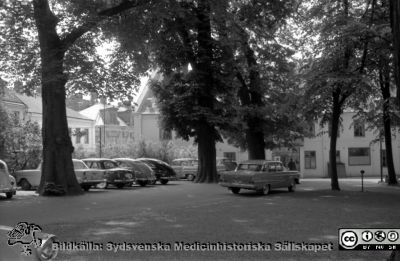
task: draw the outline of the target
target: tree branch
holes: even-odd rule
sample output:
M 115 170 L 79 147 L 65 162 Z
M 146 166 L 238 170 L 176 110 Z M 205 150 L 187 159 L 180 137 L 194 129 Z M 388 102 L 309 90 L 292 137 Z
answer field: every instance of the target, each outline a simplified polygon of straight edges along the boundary
M 73 30 L 67 35 L 62 39 L 62 43 L 65 51 L 79 38 L 84 34 L 90 30 L 100 22 L 106 18 L 113 16 L 127 10 L 139 6 L 147 1 L 135 0 L 134 1 L 128 0 L 123 0 L 119 5 L 99 11 L 97 14 L 98 16 L 94 19 L 86 22 L 82 25 L 78 27 Z

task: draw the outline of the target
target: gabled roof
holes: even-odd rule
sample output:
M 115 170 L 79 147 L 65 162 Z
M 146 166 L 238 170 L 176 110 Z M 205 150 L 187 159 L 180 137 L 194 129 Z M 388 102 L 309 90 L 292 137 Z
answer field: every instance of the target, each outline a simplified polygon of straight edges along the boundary
M 100 103 L 93 105 L 79 112 L 83 115 L 90 119 L 97 121 L 98 122 L 95 124 L 101 125 L 105 124 L 104 123 L 104 117 L 103 113 L 99 113 L 104 109 L 109 110 L 109 109 L 117 111 L 118 109 L 111 105 L 107 105 Z M 121 119 L 117 116 L 114 118 L 110 119 L 105 123 L 108 124 L 123 126 L 127 126 L 127 124 Z
M 17 103 L 22 105 L 24 104 L 17 96 L 15 92 L 7 88 L 5 88 L 3 89 L 3 93 L 0 97 L 0 99 L 6 102 L 8 102 Z
M 136 113 L 141 113 L 145 111 L 148 105 L 149 98 L 154 98 L 154 95 L 149 86 L 150 85 L 150 81 L 160 81 L 162 78 L 162 74 L 158 72 L 153 72 L 143 85 L 139 93 L 139 96 L 136 102 L 138 106 L 136 110 Z
M 80 111 L 80 113 L 90 119 L 95 120 L 96 120 L 98 116 L 99 118 L 99 114 L 100 110 L 112 108 L 114 107 L 110 105 L 105 105 L 101 103 L 97 103 L 85 109 Z
M 31 113 L 42 114 L 42 100 L 40 96 L 32 97 L 20 94 L 16 94 L 17 97 L 26 105 L 28 109 L 28 113 Z M 78 112 L 73 110 L 69 108 L 66 108 L 67 117 L 90 121 L 92 120 L 88 118 Z

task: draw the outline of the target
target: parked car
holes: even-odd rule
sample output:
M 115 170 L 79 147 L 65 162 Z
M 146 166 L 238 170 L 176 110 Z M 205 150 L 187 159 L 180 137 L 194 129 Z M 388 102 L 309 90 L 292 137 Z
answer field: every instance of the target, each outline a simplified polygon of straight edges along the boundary
M 41 243 L 39 247 L 34 247 L 33 242 L 29 243 L 29 241 L 25 242 L 25 240 L 30 238 L 33 239 L 30 234 L 24 234 L 24 231 L 19 231 L 14 228 L 7 226 L 0 225 L 0 260 L 20 260 L 33 261 L 54 260 L 58 253 L 58 249 L 53 247 L 53 243 L 58 241 L 55 235 L 45 233 L 33 229 L 29 232 L 35 233 L 35 238 L 40 240 Z M 17 242 L 13 242 L 15 243 L 11 245 L 8 244 L 14 239 L 10 236 L 10 232 L 19 236 L 25 236 L 25 238 L 20 239 L 17 238 Z M 22 253 L 23 249 L 28 247 L 32 250 L 29 255 L 25 255 Z M 21 240 L 25 239 L 23 242 Z
M 133 173 L 125 168 L 119 167 L 117 162 L 113 160 L 105 158 L 89 158 L 81 160 L 85 162 L 90 169 L 94 169 L 98 171 L 102 171 L 104 174 L 106 179 L 105 186 L 106 189 L 109 185 L 113 185 L 118 188 L 122 188 L 125 186 L 131 186 L 134 181 L 134 177 Z
M 279 161 L 253 160 L 240 162 L 235 171 L 228 171 L 221 174 L 219 184 L 224 187 L 226 187 L 235 194 L 239 193 L 241 189 L 254 190 L 261 194 L 268 194 L 271 189 L 287 187 L 291 193 L 296 189 L 296 183 L 299 183 L 300 176 L 297 171 L 289 171 L 284 168 L 283 164 Z
M 177 175 L 173 168 L 170 165 L 163 161 L 157 159 L 147 158 L 139 158 L 135 160 L 137 160 L 143 162 L 147 164 L 151 167 L 155 174 L 157 181 L 164 185 L 168 183 L 171 180 L 177 180 Z
M 216 160 L 217 172 L 224 171 L 228 171 L 235 170 L 237 166 L 237 163 L 234 161 L 228 158 L 224 157 L 217 157 Z
M 182 179 L 193 180 L 197 176 L 198 168 L 198 160 L 194 158 L 178 158 L 180 159 L 176 159 L 171 162 L 171 166 L 174 170 L 176 173 L 178 178 Z
M 78 182 L 85 191 L 89 191 L 90 188 L 99 184 L 105 183 L 107 180 L 106 174 L 101 171 L 98 171 L 90 169 L 82 160 L 74 159 L 73 160 L 74 169 L 76 176 Z
M 128 158 L 116 158 L 112 160 L 114 160 L 117 162 L 119 167 L 125 168 L 129 169 L 133 174 L 134 172 L 134 177 L 135 183 L 141 186 L 145 186 L 148 184 L 154 184 L 156 181 L 156 177 L 154 172 L 149 165 L 138 160 L 136 160 Z
M 6 197 L 8 198 L 12 198 L 16 193 L 16 182 L 14 177 L 10 175 L 8 169 L 7 165 L 4 161 L 0 160 L 0 193 L 5 193 Z
M 182 179 L 193 180 L 196 178 L 198 171 L 198 159 L 192 158 L 179 158 L 181 159 L 176 159 L 172 161 L 171 166 L 175 171 L 176 172 L 178 177 Z M 217 157 L 216 160 L 216 167 L 218 175 L 224 171 L 228 171 L 233 170 L 235 169 L 237 165 L 236 162 L 224 157 Z
M 92 170 L 82 161 L 77 159 L 72 160 L 76 177 L 78 182 L 85 191 L 89 190 L 91 186 L 106 182 L 106 178 L 104 172 L 100 171 Z M 40 185 L 41 175 L 41 165 L 40 163 L 36 169 L 22 170 L 16 171 L 15 175 L 17 183 L 23 190 L 29 190 L 37 187 Z

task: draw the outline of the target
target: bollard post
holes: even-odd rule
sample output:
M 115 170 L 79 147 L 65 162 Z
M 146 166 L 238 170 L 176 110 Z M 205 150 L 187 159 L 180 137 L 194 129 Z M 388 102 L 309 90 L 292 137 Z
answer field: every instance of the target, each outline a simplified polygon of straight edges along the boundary
M 364 184 L 363 179 L 364 181 L 364 175 L 365 171 L 363 170 L 360 171 L 361 175 L 361 192 L 364 192 Z

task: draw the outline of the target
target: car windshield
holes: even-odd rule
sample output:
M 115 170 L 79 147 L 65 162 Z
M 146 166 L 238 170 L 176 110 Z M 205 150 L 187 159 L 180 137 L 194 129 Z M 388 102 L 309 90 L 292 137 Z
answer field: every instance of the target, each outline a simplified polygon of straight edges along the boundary
M 86 169 L 88 168 L 84 163 L 80 161 L 75 161 L 75 160 L 73 161 L 74 169 Z
M 130 167 L 128 168 L 133 167 L 134 164 L 130 162 L 122 161 L 118 161 L 117 164 L 118 162 L 118 166 L 123 167 Z
M 260 171 L 262 167 L 262 165 L 260 164 L 241 164 L 238 166 L 238 170 L 243 170 Z
M 111 161 L 103 161 L 103 164 L 105 169 L 109 169 L 118 167 L 118 166 L 115 162 Z
M 2 163 L 0 163 L 0 173 L 2 176 L 7 173 L 6 170 L 6 166 Z

